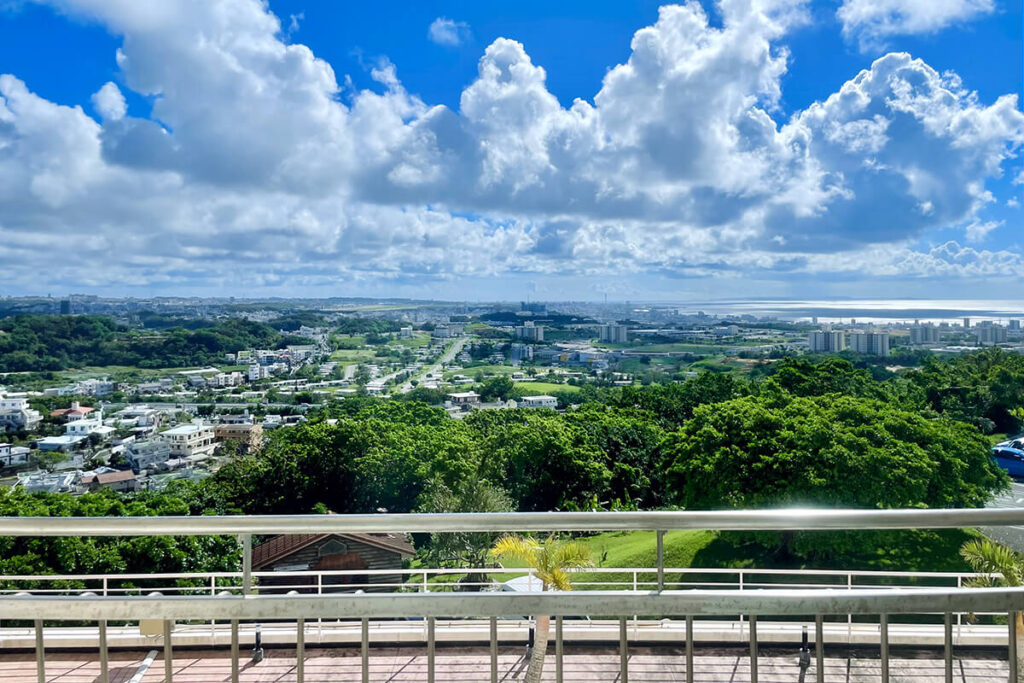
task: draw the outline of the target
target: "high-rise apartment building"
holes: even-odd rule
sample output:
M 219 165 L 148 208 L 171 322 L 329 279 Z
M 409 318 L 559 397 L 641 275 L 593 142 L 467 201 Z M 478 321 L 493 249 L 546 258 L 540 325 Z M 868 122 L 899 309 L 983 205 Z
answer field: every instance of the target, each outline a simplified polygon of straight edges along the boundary
M 910 340 L 911 344 L 918 345 L 938 343 L 940 339 L 939 332 L 939 328 L 932 324 L 927 323 L 920 325 L 916 325 L 910 328 Z
M 819 353 L 836 352 L 844 350 L 846 348 L 844 332 L 840 331 L 824 330 L 811 332 L 808 337 L 808 344 L 811 352 Z
M 885 356 L 889 356 L 890 352 L 889 343 L 889 334 L 886 332 L 855 332 L 850 335 L 850 349 L 855 352 L 868 355 Z
M 543 326 L 537 326 L 531 321 L 527 321 L 521 326 L 515 327 L 515 337 L 531 341 L 540 342 L 544 342 L 544 330 Z
M 601 342 L 620 343 L 628 343 L 628 327 L 624 325 L 614 324 L 606 324 L 599 327 L 599 338 Z
M 979 344 L 988 345 L 993 345 L 1007 342 L 1007 329 L 1000 325 L 987 325 L 985 326 L 980 326 L 976 328 L 978 341 Z

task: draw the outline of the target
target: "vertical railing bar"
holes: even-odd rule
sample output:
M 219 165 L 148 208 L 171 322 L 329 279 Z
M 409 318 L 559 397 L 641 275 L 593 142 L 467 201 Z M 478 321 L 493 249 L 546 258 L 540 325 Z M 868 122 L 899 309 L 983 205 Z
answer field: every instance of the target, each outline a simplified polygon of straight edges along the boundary
M 427 650 L 428 661 L 427 664 L 427 679 L 428 683 L 434 683 L 435 679 L 435 617 L 429 617 L 427 621 L 427 629 L 428 633 Z
M 369 619 L 364 617 L 361 623 L 361 653 L 362 675 L 362 683 L 369 683 Z
M 744 572 L 741 568 L 738 572 L 738 589 L 743 592 L 744 589 Z M 742 639 L 744 635 L 744 615 L 740 613 L 739 617 L 740 637 Z
M 889 683 L 889 618 L 888 614 L 880 614 L 880 653 L 881 675 L 881 683 Z
M 750 679 L 751 683 L 758 683 L 758 652 L 757 629 L 757 615 L 749 615 L 749 627 L 750 631 L 749 635 L 750 651 Z
M 107 637 L 107 620 L 100 620 L 98 624 L 99 652 L 100 656 L 100 683 L 109 683 L 109 657 Z
M 1021 672 L 1018 669 L 1017 651 L 1020 644 L 1017 641 L 1017 634 L 1016 625 L 1019 612 L 1012 611 L 1008 613 L 1008 645 L 1009 683 L 1019 683 L 1019 676 Z
M 815 615 L 815 647 L 816 669 L 816 679 L 817 683 L 824 683 L 824 640 L 823 615 Z
M 852 644 L 852 614 L 847 614 L 848 619 L 847 640 L 847 645 Z M 847 584 L 848 590 L 853 590 L 853 576 L 850 572 L 847 577 L 848 579 Z
M 664 538 L 665 532 L 662 530 L 657 530 L 657 588 L 659 592 L 664 590 Z
M 564 668 L 564 663 L 563 658 L 564 654 L 563 649 L 563 616 L 556 616 L 556 683 L 563 683 Z
M 43 620 L 35 620 L 34 624 L 35 630 L 35 645 L 36 655 L 37 677 L 38 683 L 46 683 L 44 641 Z
M 239 683 L 239 621 L 236 619 L 231 619 L 231 683 Z
M 317 580 L 317 594 L 322 596 L 323 592 L 323 576 L 322 572 L 316 574 Z M 322 618 L 318 616 L 317 621 L 317 635 L 322 643 Z
M 163 622 L 164 657 L 165 683 L 170 683 L 173 679 L 173 663 L 171 627 L 171 621 L 166 619 Z
M 628 683 L 628 644 L 627 640 L 628 634 L 627 628 L 628 628 L 626 617 L 621 617 L 619 621 L 619 633 L 620 665 L 620 675 L 619 679 L 620 683 Z
M 497 617 L 490 617 L 490 657 L 491 679 L 491 683 L 498 683 L 498 662 L 497 657 L 498 653 L 497 632 Z
M 694 637 L 693 628 L 694 620 L 692 615 L 685 616 L 686 628 L 686 679 L 687 683 L 693 683 L 694 679 L 693 662 Z
M 952 614 L 948 612 L 944 614 L 944 651 L 945 673 L 945 679 L 946 683 L 952 683 L 953 679 L 953 661 L 952 657 L 953 653 L 952 634 Z
M 243 594 L 250 594 L 252 586 L 252 538 L 251 534 L 241 534 L 240 539 L 242 543 L 243 565 L 242 569 L 243 573 Z
M 304 660 L 305 638 L 305 619 L 297 619 L 296 626 L 297 626 L 296 637 L 296 679 L 297 683 L 304 683 Z

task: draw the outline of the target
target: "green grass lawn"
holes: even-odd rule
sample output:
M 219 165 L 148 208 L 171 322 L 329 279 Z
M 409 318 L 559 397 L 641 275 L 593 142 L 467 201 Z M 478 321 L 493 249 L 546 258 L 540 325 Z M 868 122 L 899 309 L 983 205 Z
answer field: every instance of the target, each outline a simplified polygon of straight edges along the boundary
M 664 542 L 665 564 L 666 568 L 723 568 L 744 569 L 748 575 L 759 569 L 812 569 L 914 571 L 970 571 L 968 567 L 957 552 L 964 542 L 980 535 L 975 530 L 926 530 L 878 532 L 854 532 L 857 549 L 831 560 L 803 561 L 754 543 L 748 535 L 700 530 L 679 530 L 666 533 Z M 602 568 L 624 568 L 621 572 L 579 572 L 574 574 L 574 582 L 579 589 L 594 590 L 623 587 L 610 584 L 633 583 L 634 573 L 625 569 L 654 567 L 656 563 L 656 533 L 651 531 L 624 531 L 584 536 L 577 539 L 591 547 L 595 566 Z M 735 576 L 690 573 L 684 579 L 688 582 L 735 581 Z M 656 582 L 656 572 L 638 572 L 636 577 L 641 589 L 650 587 L 642 584 Z M 448 575 L 430 580 L 437 584 L 452 584 L 463 575 Z M 669 585 L 684 580 L 679 573 L 666 572 L 665 580 Z M 492 575 L 498 581 L 505 581 L 520 575 L 515 573 Z M 524 568 L 524 563 L 504 562 L 506 568 Z M 775 575 L 772 582 L 785 583 L 788 577 Z M 793 581 L 807 582 L 809 578 L 793 576 Z
M 518 391 L 525 392 L 524 395 L 549 395 L 555 392 L 578 393 L 581 388 L 573 385 L 543 382 L 515 382 L 514 389 Z
M 371 361 L 375 356 L 376 351 L 369 349 L 342 349 L 331 353 L 330 360 L 337 362 L 342 366 L 346 366 L 355 363 L 366 363 Z
M 399 338 L 391 339 L 387 342 L 389 346 L 401 346 L 412 349 L 424 347 L 429 345 L 431 341 L 430 335 L 426 334 L 416 334 L 409 338 Z

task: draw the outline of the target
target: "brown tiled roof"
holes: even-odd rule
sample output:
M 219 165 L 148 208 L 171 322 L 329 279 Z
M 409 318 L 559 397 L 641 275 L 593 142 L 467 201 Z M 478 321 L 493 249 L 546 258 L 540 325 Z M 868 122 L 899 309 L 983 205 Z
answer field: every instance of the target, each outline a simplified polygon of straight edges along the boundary
M 100 485 L 104 485 L 137 478 L 132 470 L 121 470 L 113 472 L 108 472 L 97 475 L 92 475 L 87 477 L 83 477 L 82 482 L 86 484 L 96 483 Z
M 393 534 L 291 534 L 277 536 L 253 548 L 252 566 L 255 571 L 266 567 L 283 558 L 331 536 L 335 536 L 380 547 L 400 554 L 404 556 L 412 556 L 415 552 L 413 546 L 404 537 Z

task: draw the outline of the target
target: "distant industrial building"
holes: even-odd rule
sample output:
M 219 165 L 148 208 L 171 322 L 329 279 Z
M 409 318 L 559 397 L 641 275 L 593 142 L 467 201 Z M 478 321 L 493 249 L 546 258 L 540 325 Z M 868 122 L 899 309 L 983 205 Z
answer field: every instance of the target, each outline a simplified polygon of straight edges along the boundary
M 543 326 L 537 326 L 531 321 L 527 321 L 521 326 L 516 326 L 514 329 L 516 338 L 524 339 L 529 341 L 540 342 L 544 342 L 544 330 Z
M 811 332 L 808 336 L 809 351 L 816 353 L 838 352 L 846 349 L 845 337 L 843 331 L 825 330 Z
M 885 357 L 890 355 L 889 336 L 888 332 L 855 332 L 850 335 L 850 348 L 853 352 L 869 355 L 881 356 Z
M 628 343 L 628 328 L 626 325 L 614 324 L 606 324 L 599 327 L 599 338 L 601 342 L 620 343 Z

